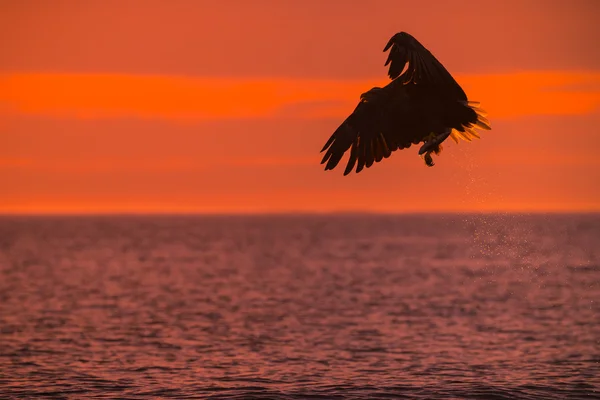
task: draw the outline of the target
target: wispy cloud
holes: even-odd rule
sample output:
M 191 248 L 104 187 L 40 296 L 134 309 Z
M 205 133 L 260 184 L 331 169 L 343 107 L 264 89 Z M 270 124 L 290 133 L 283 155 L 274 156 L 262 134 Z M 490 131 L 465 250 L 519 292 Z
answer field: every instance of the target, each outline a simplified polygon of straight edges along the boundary
M 66 160 L 25 158 L 0 158 L 0 172 L 13 170 L 28 171 L 45 171 L 46 173 L 75 174 L 134 172 L 161 173 L 174 173 L 188 171 L 192 172 L 213 171 L 218 168 L 259 167 L 308 166 L 317 164 L 321 157 L 317 155 L 312 157 L 254 157 L 230 158 L 204 158 L 200 159 L 163 157 L 159 159 L 145 159 L 141 158 L 131 159 L 108 158 L 84 159 L 70 159 Z
M 266 118 L 280 116 L 300 118 L 343 117 L 353 109 L 360 94 L 372 87 L 386 84 L 386 80 L 251 79 L 200 78 L 165 76 L 91 74 L 0 74 L 0 110 L 5 113 L 40 115 L 67 118 L 105 118 L 126 117 L 172 119 L 192 119 Z M 456 78 L 463 86 L 471 99 L 483 102 L 481 106 L 490 113 L 492 119 L 533 115 L 574 115 L 594 112 L 600 105 L 600 72 L 524 72 L 520 73 L 485 75 L 460 75 Z

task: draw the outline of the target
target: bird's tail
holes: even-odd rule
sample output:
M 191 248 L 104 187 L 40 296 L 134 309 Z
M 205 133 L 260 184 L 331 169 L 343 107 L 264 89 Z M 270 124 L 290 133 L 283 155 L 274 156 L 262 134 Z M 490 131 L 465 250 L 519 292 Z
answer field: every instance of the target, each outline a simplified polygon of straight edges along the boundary
M 481 138 L 476 128 L 487 130 L 491 130 L 491 125 L 488 119 L 486 118 L 487 114 L 484 110 L 479 107 L 481 103 L 473 101 L 468 101 L 464 103 L 469 109 L 475 112 L 476 117 L 470 122 L 463 126 L 464 130 L 462 131 L 456 129 L 452 129 L 450 136 L 457 144 L 460 139 L 471 142 L 473 138 Z

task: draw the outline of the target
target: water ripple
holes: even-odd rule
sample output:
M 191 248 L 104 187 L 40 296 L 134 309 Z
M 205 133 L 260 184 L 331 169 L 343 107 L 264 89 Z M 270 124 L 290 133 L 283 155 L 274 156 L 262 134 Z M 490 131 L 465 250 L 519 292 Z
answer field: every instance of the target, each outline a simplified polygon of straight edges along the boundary
M 394 398 L 417 399 L 446 398 L 479 399 L 600 399 L 600 217 L 596 215 L 560 216 L 523 216 L 509 215 L 443 216 L 360 216 L 12 218 L 0 218 L 0 398 L 53 398 L 352 399 Z

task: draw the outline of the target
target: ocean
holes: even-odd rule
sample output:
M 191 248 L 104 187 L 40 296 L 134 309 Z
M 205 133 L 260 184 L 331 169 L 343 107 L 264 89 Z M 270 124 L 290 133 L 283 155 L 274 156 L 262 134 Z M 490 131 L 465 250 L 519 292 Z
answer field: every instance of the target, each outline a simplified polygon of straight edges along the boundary
M 145 398 L 218 399 L 600 399 L 600 215 L 433 214 L 425 215 L 337 215 L 213 216 L 90 216 L 0 217 L 0 399 L 25 398 L 83 399 L 88 398 L 135 399 Z

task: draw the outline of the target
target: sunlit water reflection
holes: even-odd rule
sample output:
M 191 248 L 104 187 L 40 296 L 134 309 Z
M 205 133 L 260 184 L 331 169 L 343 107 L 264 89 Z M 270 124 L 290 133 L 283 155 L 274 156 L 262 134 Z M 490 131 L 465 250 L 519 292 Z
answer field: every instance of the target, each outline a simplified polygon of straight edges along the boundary
M 0 218 L 0 398 L 23 396 L 134 398 L 151 397 L 202 398 L 531 398 L 600 398 L 600 216 L 568 216 L 437 216 L 360 216 Z

